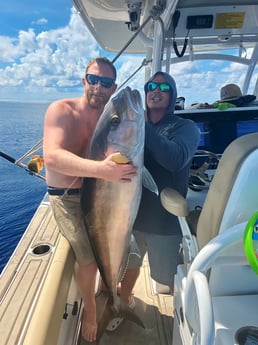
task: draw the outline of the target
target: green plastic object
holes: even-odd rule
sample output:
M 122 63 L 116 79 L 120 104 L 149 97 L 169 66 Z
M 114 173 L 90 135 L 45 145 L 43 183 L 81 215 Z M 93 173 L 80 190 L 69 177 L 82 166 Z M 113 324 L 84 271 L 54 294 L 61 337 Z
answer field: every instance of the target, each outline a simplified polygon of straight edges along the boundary
M 222 111 L 227 109 L 230 108 L 235 108 L 236 106 L 236 105 L 226 102 L 216 102 L 212 104 L 214 108 L 218 108 L 217 109 Z
M 258 274 L 258 211 L 252 215 L 247 224 L 245 229 L 244 238 L 244 248 L 245 254 L 250 265 L 253 270 Z

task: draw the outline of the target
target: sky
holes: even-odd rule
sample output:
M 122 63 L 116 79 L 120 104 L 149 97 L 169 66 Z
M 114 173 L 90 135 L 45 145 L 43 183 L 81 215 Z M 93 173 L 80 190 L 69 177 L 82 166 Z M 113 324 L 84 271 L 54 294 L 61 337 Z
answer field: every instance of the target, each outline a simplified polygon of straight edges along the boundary
M 115 55 L 102 50 L 84 24 L 79 15 L 75 10 L 70 0 L 13 0 L 0 7 L 0 100 L 51 101 L 55 99 L 80 96 L 83 91 L 81 82 L 87 62 L 94 57 L 104 55 L 112 59 Z M 178 96 L 185 96 L 187 105 L 194 102 L 211 102 L 219 100 L 219 88 L 229 82 L 234 82 L 240 85 L 243 80 L 242 67 L 231 64 L 225 65 L 221 62 L 208 62 L 200 66 L 200 62 L 193 63 L 189 62 L 177 65 L 171 72 L 175 79 L 178 87 Z M 143 56 L 122 55 L 116 64 L 118 71 L 118 85 L 125 81 L 128 77 L 143 61 Z M 144 74 L 143 69 L 130 83 L 130 87 L 143 88 Z

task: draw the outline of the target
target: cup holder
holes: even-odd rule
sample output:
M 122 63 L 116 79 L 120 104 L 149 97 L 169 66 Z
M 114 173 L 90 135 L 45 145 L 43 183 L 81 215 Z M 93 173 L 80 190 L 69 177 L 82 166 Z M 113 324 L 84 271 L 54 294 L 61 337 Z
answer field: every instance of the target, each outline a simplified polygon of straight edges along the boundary
M 41 244 L 39 245 L 38 245 L 32 249 L 32 254 L 36 255 L 37 256 L 41 256 L 45 255 L 51 251 L 51 245 L 47 244 Z

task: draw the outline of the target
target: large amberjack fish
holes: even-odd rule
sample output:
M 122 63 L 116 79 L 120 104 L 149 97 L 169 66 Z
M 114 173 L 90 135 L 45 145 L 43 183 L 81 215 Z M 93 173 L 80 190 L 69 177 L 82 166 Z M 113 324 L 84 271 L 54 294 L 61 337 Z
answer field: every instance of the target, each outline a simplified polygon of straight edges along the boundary
M 123 276 L 127 265 L 132 229 L 138 210 L 141 196 L 143 175 L 149 174 L 143 167 L 143 162 L 145 127 L 144 112 L 140 93 L 127 87 L 115 95 L 106 105 L 98 122 L 91 141 L 88 158 L 96 160 L 103 160 L 108 154 L 117 153 L 116 162 L 120 164 L 131 162 L 138 167 L 138 174 L 128 183 L 115 183 L 106 181 L 102 179 L 84 178 L 82 189 L 81 203 L 85 218 L 85 222 L 90 241 L 101 276 L 107 288 L 107 292 L 96 299 L 97 305 L 98 332 L 97 341 L 101 336 L 110 320 L 115 317 L 125 317 L 143 326 L 142 322 L 133 310 L 124 303 L 117 294 L 117 285 Z M 148 175 L 145 184 L 149 184 L 149 188 L 156 191 L 156 184 Z

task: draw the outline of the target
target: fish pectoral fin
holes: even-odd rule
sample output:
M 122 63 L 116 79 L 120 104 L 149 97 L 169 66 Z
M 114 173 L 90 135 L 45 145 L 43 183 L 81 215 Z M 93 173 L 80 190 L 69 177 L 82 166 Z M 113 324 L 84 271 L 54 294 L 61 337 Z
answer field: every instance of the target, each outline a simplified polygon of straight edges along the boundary
M 152 176 L 145 166 L 143 168 L 142 179 L 143 177 L 143 186 L 148 189 L 152 192 L 156 194 L 157 195 L 159 195 L 159 193 L 157 185 Z

